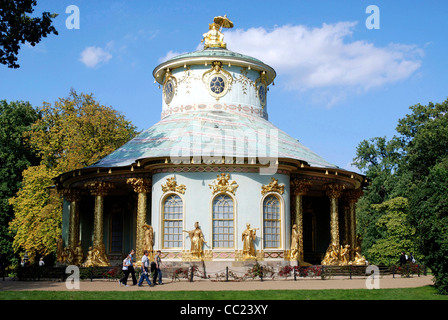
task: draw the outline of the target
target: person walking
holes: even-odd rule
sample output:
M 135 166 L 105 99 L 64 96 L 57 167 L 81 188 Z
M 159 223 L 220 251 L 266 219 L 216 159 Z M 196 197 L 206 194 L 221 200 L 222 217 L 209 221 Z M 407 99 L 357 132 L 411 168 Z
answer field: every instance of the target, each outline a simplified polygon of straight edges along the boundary
M 145 250 L 141 262 L 141 275 L 138 284 L 139 287 L 141 287 L 144 280 L 146 280 L 149 286 L 152 287 L 154 286 L 151 282 L 148 276 L 149 271 L 148 269 L 150 264 L 148 256 L 149 254 L 148 250 Z
M 126 287 L 128 287 L 127 282 L 127 281 L 129 274 L 129 267 L 131 264 L 130 260 L 129 255 L 123 260 L 122 272 L 123 270 L 123 276 L 119 281 L 119 286 L 123 285 L 122 284 Z
M 155 271 L 153 279 L 153 283 L 156 284 L 163 285 L 162 280 L 162 273 L 161 269 L 162 263 L 160 255 L 161 255 L 161 251 L 159 250 L 158 250 L 154 258 L 155 266 Z M 157 278 L 158 276 L 158 283 L 156 282 Z
M 407 260 L 406 256 L 404 252 L 402 252 L 400 257 L 399 264 L 400 262 L 400 266 L 401 266 L 405 265 Z
M 130 260 L 130 265 L 128 266 L 129 274 L 131 274 L 131 278 L 132 278 L 133 285 L 136 285 L 137 283 L 136 274 L 135 276 L 134 262 L 135 262 L 134 258 L 135 250 L 133 249 L 132 248 L 128 256 Z

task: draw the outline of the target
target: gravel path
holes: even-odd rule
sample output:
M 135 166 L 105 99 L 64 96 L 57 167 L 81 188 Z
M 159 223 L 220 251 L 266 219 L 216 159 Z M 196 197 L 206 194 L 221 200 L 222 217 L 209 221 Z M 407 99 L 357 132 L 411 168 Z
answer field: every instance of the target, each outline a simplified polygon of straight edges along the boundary
M 173 281 L 165 279 L 165 285 L 157 285 L 150 288 L 146 283 L 141 287 L 131 285 L 127 287 L 119 286 L 117 280 L 113 281 L 102 280 L 86 281 L 80 281 L 80 291 L 139 291 L 143 290 L 160 291 L 200 291 L 207 290 L 211 291 L 232 290 L 286 290 L 339 289 L 366 289 L 366 278 L 351 278 L 334 278 L 325 280 L 317 279 L 306 279 L 300 278 L 295 281 L 291 278 L 287 280 L 281 279 L 277 280 L 230 282 L 218 282 L 207 280 L 196 280 L 192 283 L 185 280 L 179 281 Z M 65 282 L 49 281 L 14 281 L 6 278 L 5 281 L 0 280 L 0 291 L 9 290 L 37 290 L 52 291 L 69 290 Z M 425 276 L 406 278 L 387 276 L 379 278 L 379 288 L 404 288 L 419 287 L 433 284 L 433 276 Z M 133 282 L 128 280 L 128 284 Z

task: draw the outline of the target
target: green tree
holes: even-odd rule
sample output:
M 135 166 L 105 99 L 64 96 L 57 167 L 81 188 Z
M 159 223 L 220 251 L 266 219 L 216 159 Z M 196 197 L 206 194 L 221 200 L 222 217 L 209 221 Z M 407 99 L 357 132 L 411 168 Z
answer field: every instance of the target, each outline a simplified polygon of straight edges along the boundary
M 357 204 L 357 226 L 358 232 L 363 236 L 362 249 L 366 254 L 368 261 L 372 260 L 367 251 L 382 235 L 377 227 L 377 221 L 384 212 L 380 210 L 375 210 L 371 204 L 380 204 L 391 198 L 396 181 L 395 174 L 398 168 L 398 163 L 401 156 L 400 151 L 400 145 L 397 139 L 389 141 L 384 137 L 378 137 L 367 140 L 363 140 L 357 147 L 357 155 L 353 162 L 359 169 L 365 173 L 369 183 L 368 189 L 364 191 L 364 196 L 360 198 Z
M 136 135 L 135 127 L 113 108 L 101 105 L 90 94 L 77 94 L 73 89 L 68 98 L 61 98 L 53 104 L 45 103 L 39 109 L 42 115 L 32 126 L 30 130 L 24 133 L 30 146 L 37 152 L 41 159 L 40 165 L 31 167 L 24 171 L 22 188 L 10 202 L 13 206 L 15 215 L 9 229 L 15 234 L 14 241 L 14 251 L 20 251 L 26 250 L 32 260 L 39 255 L 45 255 L 55 250 L 57 237 L 60 233 L 62 214 L 62 202 L 60 197 L 56 192 L 52 192 L 53 179 L 63 173 L 91 165 L 125 143 Z
M 13 260 L 13 254 L 12 245 L 13 239 L 8 229 L 8 225 L 14 215 L 12 208 L 8 203 L 8 199 L 12 197 L 20 188 L 22 181 L 22 171 L 31 165 L 37 165 L 39 161 L 34 151 L 24 144 L 23 132 L 30 130 L 30 125 L 39 119 L 39 113 L 27 102 L 16 101 L 8 103 L 5 99 L 0 102 L 0 250 L 6 257 L 8 261 Z
M 415 233 L 415 228 L 411 226 L 408 220 L 408 199 L 401 197 L 395 197 L 380 204 L 372 205 L 373 209 L 381 213 L 379 218 L 376 223 L 377 229 L 381 236 L 367 251 L 370 258 L 370 263 L 377 264 L 391 265 L 398 262 L 400 254 L 403 251 L 410 253 L 414 253 L 414 257 L 418 259 L 419 257 L 415 255 L 416 250 L 416 246 L 413 240 Z
M 43 12 L 41 17 L 32 17 L 28 15 L 32 13 L 37 4 L 37 0 L 9 0 L 0 2 L 0 63 L 6 65 L 10 68 L 17 68 L 21 67 L 17 63 L 17 57 L 20 45 L 26 42 L 33 46 L 40 42 L 42 38 L 52 33 L 57 35 L 58 33 L 52 23 L 57 14 L 47 12 Z
M 391 245 L 390 233 L 379 232 L 382 229 L 372 231 L 389 218 L 387 211 L 379 210 L 376 215 L 369 215 L 376 205 L 399 196 L 407 198 L 409 202 L 408 214 L 406 219 L 415 230 L 415 237 L 411 237 L 412 244 L 404 243 L 403 251 L 407 245 L 416 247 L 422 256 L 422 260 L 434 271 L 437 286 L 440 292 L 448 293 L 448 268 L 446 264 L 448 253 L 447 205 L 448 185 L 447 164 L 448 160 L 448 99 L 442 103 L 424 105 L 418 104 L 410 107 L 411 113 L 398 121 L 397 129 L 398 135 L 388 142 L 375 138 L 370 141 L 378 141 L 373 147 L 364 141 L 360 143 L 354 163 L 365 172 L 371 183 L 364 197 L 360 199 L 359 212 L 360 219 L 369 216 L 368 224 L 361 224 L 361 235 L 373 238 L 374 231 L 376 239 L 371 241 L 369 245 L 376 243 Z M 389 149 L 382 146 L 391 146 L 390 153 L 381 151 Z M 408 239 L 402 234 L 402 240 Z
M 410 197 L 410 208 L 409 212 L 411 224 L 416 227 L 416 241 L 425 262 L 431 269 L 435 277 L 435 285 L 441 293 L 448 294 L 448 265 L 447 261 L 448 253 L 448 156 L 431 168 L 428 174 L 418 186 L 411 191 Z

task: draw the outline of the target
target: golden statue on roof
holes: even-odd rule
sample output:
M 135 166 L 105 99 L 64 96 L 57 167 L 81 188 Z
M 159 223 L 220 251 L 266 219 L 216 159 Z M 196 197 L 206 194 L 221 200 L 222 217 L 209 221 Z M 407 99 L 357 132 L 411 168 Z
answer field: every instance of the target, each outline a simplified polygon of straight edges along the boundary
M 214 18 L 214 22 L 209 25 L 209 31 L 203 34 L 204 38 L 200 41 L 204 43 L 204 49 L 212 47 L 217 48 L 226 48 L 226 44 L 223 40 L 224 36 L 221 32 L 222 28 L 233 28 L 233 22 L 231 21 L 225 16 L 218 16 Z

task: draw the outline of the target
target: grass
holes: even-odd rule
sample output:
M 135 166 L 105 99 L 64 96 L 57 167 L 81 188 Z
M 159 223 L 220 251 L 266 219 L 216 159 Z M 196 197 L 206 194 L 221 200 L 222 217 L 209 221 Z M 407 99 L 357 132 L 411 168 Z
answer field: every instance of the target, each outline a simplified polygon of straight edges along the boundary
M 437 294 L 436 289 L 432 286 L 425 286 L 416 288 L 384 289 L 376 289 L 372 290 L 364 289 L 351 289 L 347 290 L 339 289 L 315 290 L 281 290 L 249 291 L 158 291 L 157 293 L 149 291 L 135 291 L 122 292 L 116 291 L 0 291 L 0 300 L 93 300 L 205 300 L 312 300 L 448 300 L 448 296 Z

